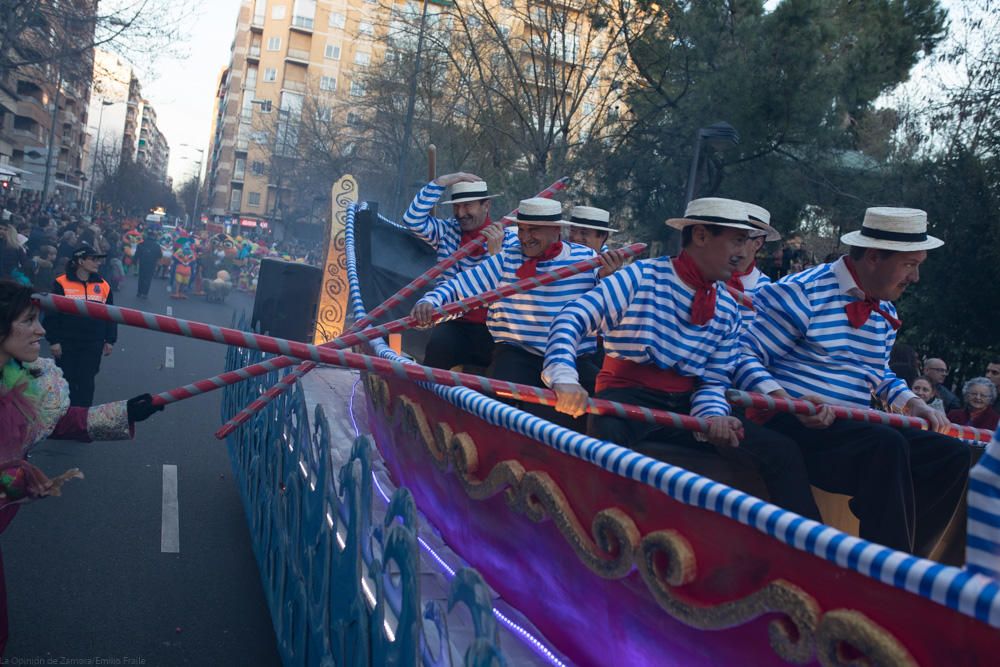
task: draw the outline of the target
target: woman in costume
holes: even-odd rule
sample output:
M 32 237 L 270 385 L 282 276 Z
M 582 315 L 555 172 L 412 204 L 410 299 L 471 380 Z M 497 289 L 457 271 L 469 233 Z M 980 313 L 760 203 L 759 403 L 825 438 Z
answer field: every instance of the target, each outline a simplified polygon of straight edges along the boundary
M 0 282 L 0 435 L 0 534 L 6 528 L 22 504 L 48 496 L 58 496 L 62 485 L 70 479 L 84 477 L 78 469 L 71 469 L 51 479 L 25 459 L 33 446 L 47 438 L 83 441 L 131 439 L 135 422 L 141 422 L 164 407 L 153 405 L 151 395 L 145 394 L 130 399 L 87 408 L 70 406 L 68 385 L 52 359 L 39 359 L 40 340 L 46 335 L 38 317 L 38 310 L 31 300 L 32 288 L 5 280 Z M 5 648 L 8 632 L 5 582 L 0 554 L 0 656 Z

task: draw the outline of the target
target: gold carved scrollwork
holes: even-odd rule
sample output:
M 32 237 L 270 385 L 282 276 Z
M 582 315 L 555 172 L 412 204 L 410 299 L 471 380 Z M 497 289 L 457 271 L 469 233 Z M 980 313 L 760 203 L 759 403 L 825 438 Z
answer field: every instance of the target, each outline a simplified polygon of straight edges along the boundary
M 489 498 L 504 490 L 509 505 L 514 495 L 512 489 L 517 487 L 525 473 L 524 467 L 516 460 L 504 461 L 495 465 L 483 479 L 476 479 L 475 475 L 478 471 L 478 451 L 469 434 L 461 433 L 451 437 L 451 452 L 453 466 L 467 494 L 474 499 L 481 500 Z
M 388 414 L 391 397 L 387 382 L 376 374 L 368 373 L 365 379 L 367 393 L 374 407 L 379 410 Z
M 520 483 L 514 491 L 510 504 L 513 509 L 537 522 L 550 518 L 579 557 L 593 572 L 605 578 L 614 579 L 623 577 L 631 570 L 635 551 L 639 543 L 639 531 L 630 517 L 617 508 L 604 509 L 596 514 L 591 527 L 592 537 L 583 527 L 560 488 L 546 472 L 533 471 L 523 475 Z
M 336 337 L 343 332 L 348 309 L 349 283 L 347 275 L 346 240 L 346 222 L 348 206 L 356 202 L 358 197 L 356 180 L 351 176 L 345 175 L 331 187 L 331 221 L 324 263 L 323 279 L 316 316 L 316 324 L 313 343 L 319 344 Z
M 594 573 L 609 580 L 627 576 L 634 564 L 655 600 L 671 616 L 691 627 L 706 630 L 718 630 L 741 625 L 765 614 L 780 614 L 768 624 L 769 643 L 778 655 L 791 663 L 808 663 L 816 654 L 817 641 L 821 644 L 820 659 L 824 665 L 853 665 L 843 654 L 843 644 L 849 644 L 880 665 L 915 665 L 904 648 L 882 629 L 857 612 L 840 610 L 823 615 L 822 638 L 817 639 L 821 611 L 813 597 L 792 583 L 779 579 L 741 599 L 714 605 L 703 605 L 682 600 L 672 589 L 694 582 L 697 572 L 695 553 L 686 538 L 673 530 L 660 530 L 642 536 L 631 517 L 619 508 L 606 508 L 595 515 L 588 533 L 554 480 L 545 471 L 526 471 L 518 460 L 501 461 L 483 476 L 479 468 L 478 448 L 468 433 L 456 433 L 443 421 L 431 428 L 420 405 L 403 395 L 396 399 L 396 417 L 410 434 L 423 444 L 437 467 L 443 471 L 453 468 L 468 495 L 475 499 L 486 499 L 504 491 L 508 506 L 538 523 L 550 518 L 579 558 Z M 386 382 L 369 375 L 368 387 L 372 402 L 388 415 L 391 407 L 389 390 Z
M 676 532 L 667 530 L 650 533 L 643 537 L 636 564 L 643 579 L 660 606 L 677 619 L 692 627 L 709 630 L 720 629 L 741 625 L 763 614 L 778 612 L 784 615 L 769 625 L 769 636 L 772 648 L 784 659 L 799 664 L 809 662 L 813 656 L 815 631 L 819 616 L 819 607 L 811 596 L 793 584 L 780 579 L 771 582 L 763 588 L 742 599 L 712 606 L 693 604 L 681 600 L 671 589 L 691 582 L 695 576 L 695 557 L 688 541 Z
M 826 613 L 820 622 L 816 638 L 818 659 L 824 667 L 917 667 L 917 663 L 907 649 L 887 631 L 860 612 L 846 609 L 837 609 Z M 854 651 L 845 650 L 849 645 Z

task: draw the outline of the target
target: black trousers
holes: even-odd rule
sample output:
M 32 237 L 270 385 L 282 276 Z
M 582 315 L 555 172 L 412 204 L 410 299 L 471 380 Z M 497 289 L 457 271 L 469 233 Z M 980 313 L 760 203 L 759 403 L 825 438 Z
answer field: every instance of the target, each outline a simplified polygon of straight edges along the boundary
M 494 348 L 492 362 L 487 371 L 487 377 L 537 387 L 545 387 L 540 377 L 545 358 L 513 344 L 497 343 Z M 552 407 L 518 401 L 506 401 L 520 409 L 562 426 L 583 432 L 586 424 L 584 418 L 575 419 L 565 414 L 558 412 Z M 592 354 L 577 357 L 577 367 L 581 384 L 587 391 L 592 393 L 598 370 Z
M 709 452 L 742 466 L 747 466 L 757 471 L 766 486 L 771 502 L 810 519 L 822 521 L 813 497 L 805 464 L 796 442 L 792 439 L 743 419 L 744 437 L 736 448 L 697 441 L 691 432 L 616 417 L 589 415 L 587 432 L 590 436 L 622 445 L 648 456 L 669 462 L 671 446 Z M 690 412 L 690 395 L 669 393 L 637 388 L 617 388 L 600 391 L 595 397 L 615 401 L 686 414 Z
M 460 320 L 452 320 L 435 326 L 425 350 L 424 365 L 436 368 L 449 369 L 457 365 L 473 365 L 485 367 L 491 363 L 494 343 L 492 336 L 485 324 L 472 323 Z
M 839 420 L 826 429 L 808 429 L 792 415 L 778 415 L 767 423 L 767 428 L 790 437 L 799 444 L 812 484 L 828 491 L 853 496 L 849 506 L 860 521 L 860 537 L 903 551 L 926 554 L 948 524 L 964 494 L 970 465 L 971 449 L 961 441 L 934 432 Z
M 148 263 L 141 263 L 139 266 L 137 296 L 147 296 L 149 292 L 155 269 L 155 266 Z
M 95 377 L 99 370 L 103 352 L 104 341 L 92 342 L 67 341 L 61 344 L 62 352 L 60 358 L 56 360 L 57 365 L 63 370 L 63 375 L 69 386 L 71 406 L 88 407 L 92 406 L 95 388 Z

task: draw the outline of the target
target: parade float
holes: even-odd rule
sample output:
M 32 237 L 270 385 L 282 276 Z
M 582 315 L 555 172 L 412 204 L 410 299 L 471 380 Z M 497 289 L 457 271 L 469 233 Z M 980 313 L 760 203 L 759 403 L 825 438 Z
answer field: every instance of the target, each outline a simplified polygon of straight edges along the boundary
M 990 577 L 867 542 L 837 528 L 811 521 L 715 480 L 560 427 L 469 388 L 427 383 L 363 372 L 369 425 L 379 452 L 397 484 L 411 489 L 416 505 L 452 547 L 572 661 L 581 665 L 818 664 L 829 665 L 981 665 L 1000 643 L 1000 583 Z M 343 239 L 331 239 L 331 248 L 342 248 L 345 256 L 333 255 L 328 266 L 345 268 L 346 277 L 331 268 L 324 291 L 334 295 L 349 289 L 350 320 L 364 319 L 369 308 L 434 261 L 371 206 L 343 202 Z M 360 350 L 393 362 L 407 363 L 420 354 L 421 332 L 406 332 L 396 350 L 377 339 Z M 958 516 L 930 554 L 962 553 L 964 516 Z M 408 313 L 416 294 L 386 314 Z M 829 500 L 820 506 L 831 513 L 844 504 Z M 850 516 L 826 520 L 851 529 Z

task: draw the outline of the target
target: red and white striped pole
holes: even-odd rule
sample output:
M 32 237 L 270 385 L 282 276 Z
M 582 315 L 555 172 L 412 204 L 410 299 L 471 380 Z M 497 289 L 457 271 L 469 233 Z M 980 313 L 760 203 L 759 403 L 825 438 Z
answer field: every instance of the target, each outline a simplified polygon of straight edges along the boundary
M 775 397 L 758 393 L 729 390 L 725 393 L 728 401 L 737 406 L 803 415 L 816 415 L 820 407 L 811 402 L 799 399 Z M 836 418 L 891 426 L 901 428 L 930 429 L 929 423 L 924 419 L 874 410 L 827 404 L 832 410 Z M 992 437 L 992 432 L 966 426 L 953 424 L 945 434 L 962 440 L 989 443 Z
M 436 321 L 449 316 L 461 314 L 514 294 L 521 293 L 585 271 L 597 268 L 601 265 L 600 259 L 595 257 L 547 272 L 541 272 L 536 275 L 442 307 L 437 310 Z M 285 356 L 270 359 L 158 394 L 153 397 L 154 404 L 163 405 L 188 398 L 298 363 L 297 358 Z M 355 333 L 348 333 L 320 346 L 338 349 L 348 348 L 412 328 L 418 324 L 411 315 L 381 325 L 377 325 Z M 627 257 L 636 257 L 647 247 L 639 242 L 620 250 Z M 293 371 L 296 379 L 305 374 L 307 365 L 310 370 L 316 365 L 306 361 Z M 283 389 L 291 385 L 290 381 L 282 384 Z M 251 414 L 256 411 L 247 406 Z M 282 392 L 271 395 L 272 399 Z
M 435 369 L 413 363 L 405 363 L 258 334 L 93 302 L 73 299 L 51 294 L 37 294 L 32 298 L 43 310 L 94 318 L 181 336 L 290 356 L 306 360 L 365 371 L 384 376 L 451 386 L 463 386 L 485 393 L 543 405 L 556 405 L 556 396 L 551 390 L 447 370 Z M 686 415 L 599 399 L 588 399 L 587 412 L 631 419 L 699 432 L 708 432 L 709 426 L 707 420 Z
M 435 322 L 447 316 L 463 313 L 483 306 L 515 293 L 523 293 L 560 279 L 572 276 L 587 270 L 592 270 L 601 266 L 600 255 L 574 264 L 530 277 L 440 308 Z M 303 362 L 279 384 L 273 387 L 225 423 L 224 428 L 237 426 L 248 420 L 251 416 L 292 386 L 296 381 L 317 366 L 312 362 Z M 411 315 L 386 324 L 372 327 L 362 332 L 341 337 L 322 346 L 338 349 L 342 349 L 414 327 L 419 324 Z M 635 257 L 645 249 L 645 244 L 638 243 L 619 250 L 628 258 Z

